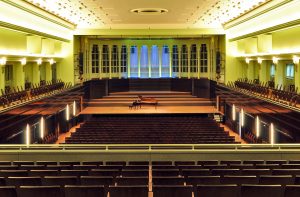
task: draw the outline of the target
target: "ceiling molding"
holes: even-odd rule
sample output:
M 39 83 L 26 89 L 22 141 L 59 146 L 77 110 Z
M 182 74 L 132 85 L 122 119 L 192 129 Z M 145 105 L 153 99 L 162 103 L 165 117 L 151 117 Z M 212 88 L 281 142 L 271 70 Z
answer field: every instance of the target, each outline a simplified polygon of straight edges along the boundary
M 244 39 L 250 37 L 256 36 L 262 34 L 270 33 L 276 31 L 295 26 L 300 25 L 300 19 L 296 19 L 296 20 L 291 21 L 281 24 L 267 28 L 247 34 L 230 39 L 229 40 L 230 42 L 239 40 Z
M 0 0 L 8 4 L 20 9 L 36 16 L 44 19 L 48 21 L 66 28 L 70 30 L 74 30 L 76 27 L 76 25 L 54 14 L 36 6 L 35 5 L 30 3 L 26 1 L 23 1 L 23 3 L 26 3 L 27 7 L 21 5 L 12 0 Z M 37 9 L 41 12 L 43 12 L 48 14 L 56 18 L 56 20 L 53 19 L 44 15 L 34 11 L 34 10 L 27 8 L 31 6 L 32 6 Z M 61 21 L 63 22 L 58 22 Z
M 37 35 L 43 37 L 50 38 L 52 39 L 61 41 L 66 42 L 70 42 L 70 39 L 60 38 L 62 37 L 55 36 L 45 33 L 31 29 L 21 26 L 16 25 L 2 21 L 0 21 L 0 26 L 6 28 L 21 32 L 31 34 Z
M 244 15 L 239 16 L 238 18 L 234 19 L 233 20 L 228 22 L 223 25 L 224 29 L 226 30 L 230 28 L 234 27 L 238 25 L 246 22 L 252 19 L 260 16 L 268 12 L 284 5 L 293 1 L 294 0 L 285 0 L 268 8 L 264 9 L 261 11 L 253 15 L 242 20 L 238 20 L 242 17 L 245 16 L 253 11 L 249 12 Z M 272 1 L 268 1 L 255 9 L 260 8 L 271 2 Z

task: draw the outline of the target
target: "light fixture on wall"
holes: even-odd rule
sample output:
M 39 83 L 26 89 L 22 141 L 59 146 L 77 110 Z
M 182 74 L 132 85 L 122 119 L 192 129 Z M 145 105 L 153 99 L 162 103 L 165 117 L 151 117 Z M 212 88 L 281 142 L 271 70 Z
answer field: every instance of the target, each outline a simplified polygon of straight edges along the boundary
M 279 59 L 280 58 L 274 57 L 272 59 L 274 64 L 277 64 Z
M 260 120 L 258 116 L 256 118 L 256 137 L 259 138 L 260 136 Z
M 298 71 L 299 60 L 300 58 L 298 56 L 293 56 L 293 62 L 295 65 L 295 69 L 297 73 Z
M 245 118 L 244 110 L 242 108 L 240 114 L 241 120 L 240 118 L 241 123 L 240 123 L 242 127 L 244 126 Z
M 44 137 L 45 123 L 45 121 L 43 117 L 41 117 L 40 122 L 40 138 L 43 139 Z
M 51 65 L 55 63 L 54 59 L 49 59 L 50 66 Z
M 251 60 L 250 58 L 246 58 L 245 61 L 248 65 L 249 64 Z
M 37 61 L 37 64 L 40 65 L 42 64 L 42 59 L 40 57 Z
M 22 66 L 26 65 L 27 61 L 26 58 L 22 58 L 21 61 L 20 59 L 21 65 L 24 65 Z
M 29 124 L 26 125 L 25 136 L 25 143 L 28 147 L 30 144 L 30 128 Z
M 6 57 L 2 57 L 0 60 L 0 65 L 6 65 L 6 61 L 7 61 Z
M 66 109 L 66 121 L 69 121 L 70 117 L 69 106 L 67 103 L 66 107 L 65 111 Z
M 274 125 L 272 122 L 270 125 L 270 142 L 272 146 L 275 142 L 275 130 Z
M 262 59 L 261 58 L 257 58 L 257 61 L 260 65 L 262 63 Z
M 233 103 L 232 110 L 232 118 L 234 122 L 236 119 L 236 108 L 234 104 Z

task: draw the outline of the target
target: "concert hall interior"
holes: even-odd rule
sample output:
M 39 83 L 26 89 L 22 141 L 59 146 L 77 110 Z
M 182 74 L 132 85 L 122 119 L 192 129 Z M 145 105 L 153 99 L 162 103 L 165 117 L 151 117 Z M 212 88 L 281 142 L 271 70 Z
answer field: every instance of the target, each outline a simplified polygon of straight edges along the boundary
M 257 197 L 289 197 L 300 196 L 300 41 L 300 0 L 93 0 L 0 0 L 0 197 L 58 196 L 63 197 Z

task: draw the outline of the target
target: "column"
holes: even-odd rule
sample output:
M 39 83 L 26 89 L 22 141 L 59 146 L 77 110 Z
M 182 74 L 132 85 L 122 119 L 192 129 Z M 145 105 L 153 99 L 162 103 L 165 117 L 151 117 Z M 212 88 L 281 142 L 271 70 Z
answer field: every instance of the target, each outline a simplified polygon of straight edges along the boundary
M 13 76 L 12 81 L 13 79 L 13 87 L 18 88 L 16 87 L 23 88 L 24 90 L 25 86 L 25 77 L 24 68 L 22 64 L 21 66 L 21 62 L 18 61 L 14 63 L 13 68 Z
M 52 81 L 52 66 L 48 60 L 46 63 L 45 61 L 45 65 L 46 77 L 46 82 L 51 81 Z
M 118 75 L 120 80 L 122 76 L 121 69 L 121 57 L 122 49 L 122 45 L 117 45 L 118 49 Z
M 254 67 L 255 61 L 250 61 L 248 65 L 247 72 L 247 76 L 248 80 L 253 80 L 254 78 Z M 245 64 L 244 62 L 243 64 Z
M 127 64 L 127 68 L 128 78 L 130 78 L 130 65 L 131 61 L 130 63 L 131 56 L 130 58 L 131 51 L 131 49 L 130 45 L 127 45 L 127 58 L 128 56 Z
M 151 78 L 151 64 L 152 50 L 152 46 L 150 45 L 146 46 L 148 47 L 148 60 L 149 74 L 149 78 Z
M 163 49 L 162 45 L 158 45 L 158 51 L 159 65 L 159 78 L 161 78 L 162 74 L 162 47 Z
M 172 45 L 168 45 L 169 51 L 169 65 L 170 73 L 169 71 L 170 74 L 169 76 L 171 79 L 172 75 L 172 58 L 173 50 Z
M 2 95 L 1 88 L 4 92 L 5 86 L 5 65 L 0 65 L 0 95 Z
M 191 45 L 189 45 L 191 44 L 187 45 L 188 55 L 188 79 L 190 79 L 191 75 L 190 69 L 191 65 Z
M 265 83 L 269 81 L 267 75 L 268 71 L 267 73 L 268 66 L 267 61 L 262 61 L 261 65 L 259 65 L 259 78 L 260 82 L 261 82 Z
M 278 87 L 282 86 L 282 89 L 284 85 L 285 71 L 285 63 L 283 61 L 279 60 L 277 64 L 275 64 L 275 88 L 278 84 Z
M 197 45 L 197 78 L 200 79 L 200 57 L 201 45 Z
M 39 84 L 40 82 L 40 64 L 39 66 L 37 62 L 33 62 L 32 65 L 32 85 L 35 84 Z

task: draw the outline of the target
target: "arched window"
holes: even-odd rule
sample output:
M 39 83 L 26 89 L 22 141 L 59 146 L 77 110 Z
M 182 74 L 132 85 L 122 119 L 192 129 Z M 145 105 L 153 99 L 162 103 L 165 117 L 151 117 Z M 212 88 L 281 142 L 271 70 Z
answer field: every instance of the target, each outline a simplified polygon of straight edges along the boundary
M 172 72 L 174 73 L 178 73 L 179 71 L 179 60 L 178 47 L 177 45 L 173 45 L 172 56 Z M 174 75 L 173 76 L 174 78 Z

